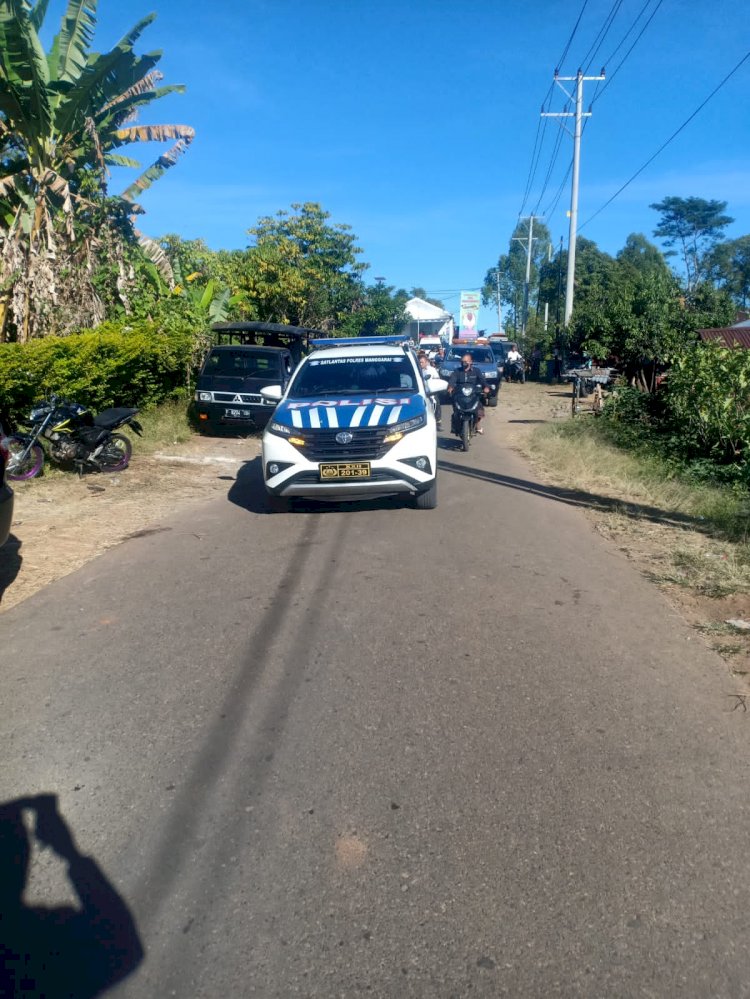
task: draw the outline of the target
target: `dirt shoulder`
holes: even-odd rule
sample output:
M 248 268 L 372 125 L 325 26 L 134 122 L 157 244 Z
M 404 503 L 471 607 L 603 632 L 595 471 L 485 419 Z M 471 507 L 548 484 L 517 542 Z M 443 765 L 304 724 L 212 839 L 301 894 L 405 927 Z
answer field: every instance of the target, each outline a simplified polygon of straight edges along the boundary
M 35 481 L 13 483 L 15 503 L 11 538 L 0 551 L 0 612 L 6 610 L 125 539 L 143 531 L 163 517 L 200 501 L 227 494 L 241 464 L 259 454 L 260 438 L 205 438 L 196 435 L 185 443 L 165 446 L 155 454 L 139 454 L 136 438 L 130 468 L 115 475 L 90 474 L 78 479 L 77 475 L 53 470 Z

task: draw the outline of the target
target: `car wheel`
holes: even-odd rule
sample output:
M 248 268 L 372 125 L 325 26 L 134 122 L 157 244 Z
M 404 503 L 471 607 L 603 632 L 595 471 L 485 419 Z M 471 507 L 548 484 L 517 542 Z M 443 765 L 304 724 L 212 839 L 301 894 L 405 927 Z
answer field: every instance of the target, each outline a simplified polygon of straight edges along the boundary
M 488 402 L 489 408 L 494 408 L 498 406 L 498 394 L 489 398 Z
M 425 510 L 430 509 L 435 509 L 437 505 L 437 479 L 435 479 L 429 489 L 416 495 L 414 499 L 414 504 L 417 509 Z

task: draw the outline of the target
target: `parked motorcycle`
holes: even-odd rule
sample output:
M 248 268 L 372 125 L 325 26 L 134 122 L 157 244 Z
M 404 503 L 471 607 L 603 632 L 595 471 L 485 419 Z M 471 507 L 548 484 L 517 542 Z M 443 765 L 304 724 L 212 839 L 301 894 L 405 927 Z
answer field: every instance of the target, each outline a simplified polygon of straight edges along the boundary
M 462 447 L 464 451 L 468 451 L 471 436 L 476 433 L 477 416 L 482 396 L 482 390 L 480 386 L 476 384 L 456 385 L 451 398 L 453 409 L 451 423 L 451 432 L 461 438 Z
M 128 425 L 139 436 L 143 428 L 134 418 L 139 409 L 122 407 L 106 409 L 97 415 L 79 404 L 52 396 L 48 399 L 35 405 L 28 416 L 29 432 L 12 434 L 5 442 L 10 453 L 6 473 L 9 479 L 19 481 L 33 478 L 41 473 L 45 460 L 45 452 L 40 442 L 45 441 L 52 461 L 62 465 L 73 465 L 81 475 L 85 469 L 113 472 L 127 468 L 132 452 L 132 445 L 129 438 L 113 431 Z

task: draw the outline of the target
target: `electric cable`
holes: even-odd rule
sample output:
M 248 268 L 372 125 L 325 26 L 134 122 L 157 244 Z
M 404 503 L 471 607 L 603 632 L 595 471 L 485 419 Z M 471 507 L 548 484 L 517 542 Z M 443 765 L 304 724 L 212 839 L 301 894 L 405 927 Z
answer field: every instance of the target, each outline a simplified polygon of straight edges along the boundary
M 604 93 L 630 55 L 642 36 L 649 26 L 662 4 L 664 0 L 658 0 L 653 10 L 632 44 L 616 67 L 603 83 L 601 90 L 595 91 L 591 103 L 592 106 Z M 648 1 L 632 25 L 625 37 L 627 36 L 635 25 L 650 1 Z
M 610 198 L 579 227 L 579 230 L 592 221 L 606 208 L 634 181 L 687 126 L 722 88 L 750 57 L 750 50 L 742 58 L 695 110 L 656 151 Z

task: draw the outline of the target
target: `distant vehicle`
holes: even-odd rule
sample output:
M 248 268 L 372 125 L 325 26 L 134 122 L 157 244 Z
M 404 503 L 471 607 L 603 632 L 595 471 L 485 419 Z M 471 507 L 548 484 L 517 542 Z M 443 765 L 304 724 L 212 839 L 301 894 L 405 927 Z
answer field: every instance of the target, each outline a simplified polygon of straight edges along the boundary
M 498 394 L 501 382 L 501 374 L 491 346 L 469 346 L 454 344 L 447 353 L 439 368 L 440 377 L 448 380 L 453 372 L 461 367 L 461 358 L 466 354 L 470 354 L 474 364 L 484 375 L 490 390 L 488 401 L 489 407 L 496 407 L 498 403 Z
M 410 497 L 418 509 L 433 509 L 437 503 L 437 439 L 435 414 L 429 397 L 448 388 L 444 380 L 432 378 L 426 386 L 412 346 L 399 337 L 366 337 L 311 341 L 315 349 L 300 364 L 285 392 L 280 384 L 262 389 L 265 398 L 277 405 L 262 438 L 262 468 L 271 511 L 283 511 L 291 498 L 346 500 L 402 494 Z
M 294 370 L 306 350 L 309 337 L 322 335 L 319 331 L 295 326 L 257 322 L 215 323 L 211 328 L 218 342 L 207 354 L 198 379 L 194 398 L 196 414 L 200 429 L 206 432 L 215 432 L 223 428 L 263 429 L 276 405 L 262 397 L 261 390 L 265 385 L 280 384 L 285 388 Z
M 13 517 L 14 497 L 13 491 L 6 481 L 5 472 L 9 458 L 9 451 L 7 447 L 1 425 L 0 428 L 0 546 L 4 545 L 9 536 Z
M 419 338 L 418 349 L 426 351 L 431 360 L 439 348 L 443 346 L 443 342 L 439 336 L 423 336 Z

